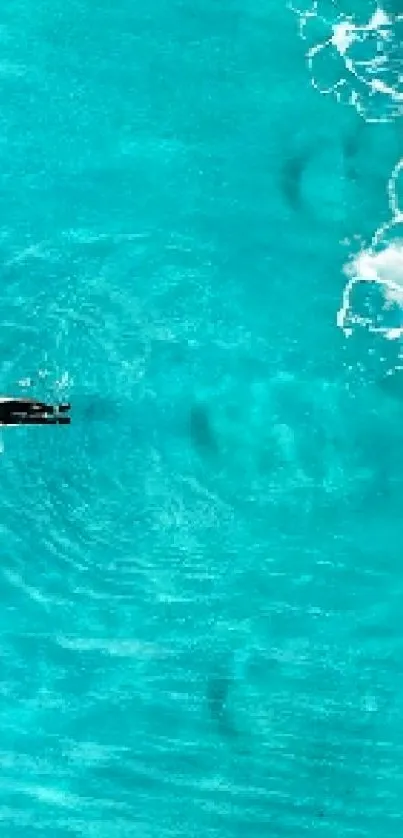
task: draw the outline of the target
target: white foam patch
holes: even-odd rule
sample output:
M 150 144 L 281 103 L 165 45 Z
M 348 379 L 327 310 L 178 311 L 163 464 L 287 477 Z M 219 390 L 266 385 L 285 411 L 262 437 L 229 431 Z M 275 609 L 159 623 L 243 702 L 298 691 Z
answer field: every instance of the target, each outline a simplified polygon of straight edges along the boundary
M 292 10 L 298 15 L 300 36 L 305 42 L 314 42 L 305 53 L 313 85 L 321 94 L 333 94 L 338 101 L 349 102 L 367 122 L 390 122 L 403 114 L 403 77 L 402 62 L 403 14 L 389 16 L 379 5 L 368 21 L 363 23 L 355 20 L 353 15 L 348 15 L 338 12 L 337 6 L 314 0 L 310 9 L 303 11 L 291 5 Z M 320 40 L 315 40 L 315 33 L 321 32 Z
M 373 246 L 358 253 L 344 269 L 348 278 L 343 294 L 342 304 L 337 316 L 337 324 L 349 337 L 357 327 L 364 327 L 370 332 L 379 334 L 390 340 L 403 337 L 403 228 L 401 222 L 383 230 L 384 235 L 374 239 Z M 393 229 L 396 235 L 390 234 Z
M 401 158 L 392 171 L 387 186 L 391 221 L 378 228 L 373 237 L 370 247 L 360 249 L 345 267 L 345 273 L 348 279 L 343 294 L 341 307 L 337 314 L 337 324 L 344 332 L 346 336 L 351 336 L 356 328 L 364 328 L 389 340 L 401 339 L 403 335 L 403 214 L 398 196 L 400 175 L 403 170 L 403 158 Z
M 360 21 L 352 14 L 341 12 L 334 0 L 314 0 L 310 8 L 303 10 L 290 5 L 293 12 L 297 14 L 301 38 L 309 45 L 306 54 L 312 84 L 321 94 L 333 94 L 337 101 L 351 104 L 366 122 L 395 122 L 403 113 L 403 11 L 395 14 L 387 13 L 379 3 L 367 21 Z M 337 314 L 337 324 L 348 337 L 359 328 L 389 340 L 403 339 L 403 203 L 399 199 L 399 185 L 403 162 L 401 157 L 390 175 L 387 187 L 391 221 L 376 231 L 370 245 L 353 254 L 345 269 L 347 280 L 343 293 L 341 306 Z

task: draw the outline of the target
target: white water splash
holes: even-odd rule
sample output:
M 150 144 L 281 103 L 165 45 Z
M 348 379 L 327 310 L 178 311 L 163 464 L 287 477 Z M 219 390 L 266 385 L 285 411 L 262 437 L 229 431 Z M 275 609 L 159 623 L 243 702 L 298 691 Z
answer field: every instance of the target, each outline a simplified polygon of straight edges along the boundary
M 337 315 L 337 324 L 344 332 L 346 336 L 350 336 L 356 326 L 366 327 L 368 331 L 382 335 L 389 340 L 399 338 L 403 335 L 403 238 L 377 252 L 370 248 L 359 253 L 346 268 L 346 273 L 349 277 L 343 293 L 342 305 Z M 358 293 L 357 288 L 366 285 L 363 293 Z M 374 294 L 375 289 L 380 293 Z
M 351 336 L 356 327 L 364 327 L 370 332 L 380 335 L 389 340 L 400 339 L 403 335 L 403 213 L 400 208 L 398 193 L 398 182 L 403 166 L 403 157 L 395 166 L 389 179 L 387 189 L 392 220 L 378 229 L 374 235 L 370 246 L 359 251 L 345 268 L 345 272 L 348 278 L 343 294 L 341 307 L 337 314 L 337 324 L 344 332 L 346 336 Z
M 321 94 L 333 94 L 337 100 L 352 105 L 367 122 L 390 122 L 403 114 L 403 13 L 392 17 L 379 6 L 366 23 L 357 22 L 352 15 L 342 15 L 333 5 L 326 13 L 320 0 L 315 0 L 311 8 L 304 11 L 291 6 L 299 19 L 300 37 L 307 42 L 313 37 L 316 42 L 307 49 L 306 56 L 312 84 Z M 322 37 L 318 42 L 315 37 L 320 29 Z
M 334 0 L 314 0 L 310 8 L 303 10 L 290 6 L 298 16 L 300 36 L 306 42 L 311 42 L 306 54 L 312 84 L 317 91 L 325 95 L 333 95 L 338 102 L 353 106 L 366 123 L 394 122 L 403 115 L 403 12 L 393 15 L 387 13 L 379 4 L 366 22 L 359 21 L 351 14 L 341 13 Z M 403 338 L 403 211 L 398 194 L 399 181 L 403 166 L 403 157 L 395 166 L 388 180 L 387 191 L 391 220 L 376 231 L 369 246 L 354 253 L 345 268 L 347 280 L 343 293 L 341 307 L 337 314 L 337 325 L 350 337 L 358 327 L 389 340 L 397 340 Z

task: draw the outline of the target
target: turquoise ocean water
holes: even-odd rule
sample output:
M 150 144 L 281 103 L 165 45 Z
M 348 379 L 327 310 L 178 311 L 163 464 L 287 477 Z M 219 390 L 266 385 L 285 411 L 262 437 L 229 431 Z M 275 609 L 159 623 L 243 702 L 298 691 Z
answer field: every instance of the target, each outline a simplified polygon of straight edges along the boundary
M 2 838 L 127 838 L 337 836 L 400 838 L 403 827 L 402 536 L 403 394 L 401 375 L 402 275 L 399 204 L 403 40 L 399 4 L 352 0 L 316 4 L 228 0 L 114 0 L 8 0 L 0 9 L 1 392 L 72 401 L 72 427 L 3 429 L 1 440 L 1 527 L 0 834 Z

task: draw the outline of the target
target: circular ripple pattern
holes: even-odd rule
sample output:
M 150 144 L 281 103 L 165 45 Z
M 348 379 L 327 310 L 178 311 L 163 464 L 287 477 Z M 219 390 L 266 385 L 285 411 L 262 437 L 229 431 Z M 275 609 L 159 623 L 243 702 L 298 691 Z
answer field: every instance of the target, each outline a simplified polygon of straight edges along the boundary
M 192 378 L 209 365 L 205 346 L 244 340 L 236 293 L 223 305 L 213 291 L 214 272 L 208 248 L 201 250 L 196 264 L 185 238 L 172 234 L 169 240 L 154 241 L 150 249 L 148 235 L 94 236 L 73 230 L 53 242 L 42 242 L 4 255 L 6 281 L 2 307 L 7 325 L 6 341 L 11 343 L 4 386 L 6 392 L 25 392 L 53 400 L 71 400 L 73 422 L 70 428 L 5 429 L 3 435 L 3 524 L 9 546 L 2 572 L 16 603 L 29 599 L 46 612 L 52 611 L 62 631 L 73 624 L 80 634 L 79 623 L 103 626 L 111 602 L 123 605 L 116 620 L 123 635 L 141 617 L 149 623 L 159 601 L 183 595 L 175 587 L 183 583 L 171 568 L 180 552 L 193 554 L 197 566 L 206 560 L 198 538 L 217 518 L 226 526 L 233 516 L 229 507 L 192 477 L 187 425 Z M 25 533 L 38 546 L 34 562 L 30 562 Z M 160 559 L 162 553 L 171 570 L 165 574 Z M 26 327 L 20 329 L 24 311 Z

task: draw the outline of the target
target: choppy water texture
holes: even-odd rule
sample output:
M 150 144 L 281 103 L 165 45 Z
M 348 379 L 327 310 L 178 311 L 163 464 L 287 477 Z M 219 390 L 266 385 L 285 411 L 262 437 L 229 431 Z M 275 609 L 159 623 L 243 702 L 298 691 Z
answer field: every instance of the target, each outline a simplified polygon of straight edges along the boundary
M 72 400 L 72 427 L 3 429 L 0 465 L 2 471 L 0 831 L 2 838 L 124 838 L 338 836 L 401 838 L 403 825 L 402 604 L 403 383 L 401 362 L 402 308 L 402 18 L 398 2 L 296 3 L 180 0 L 140 3 L 22 0 L 3 4 L 0 11 L 2 392 Z

